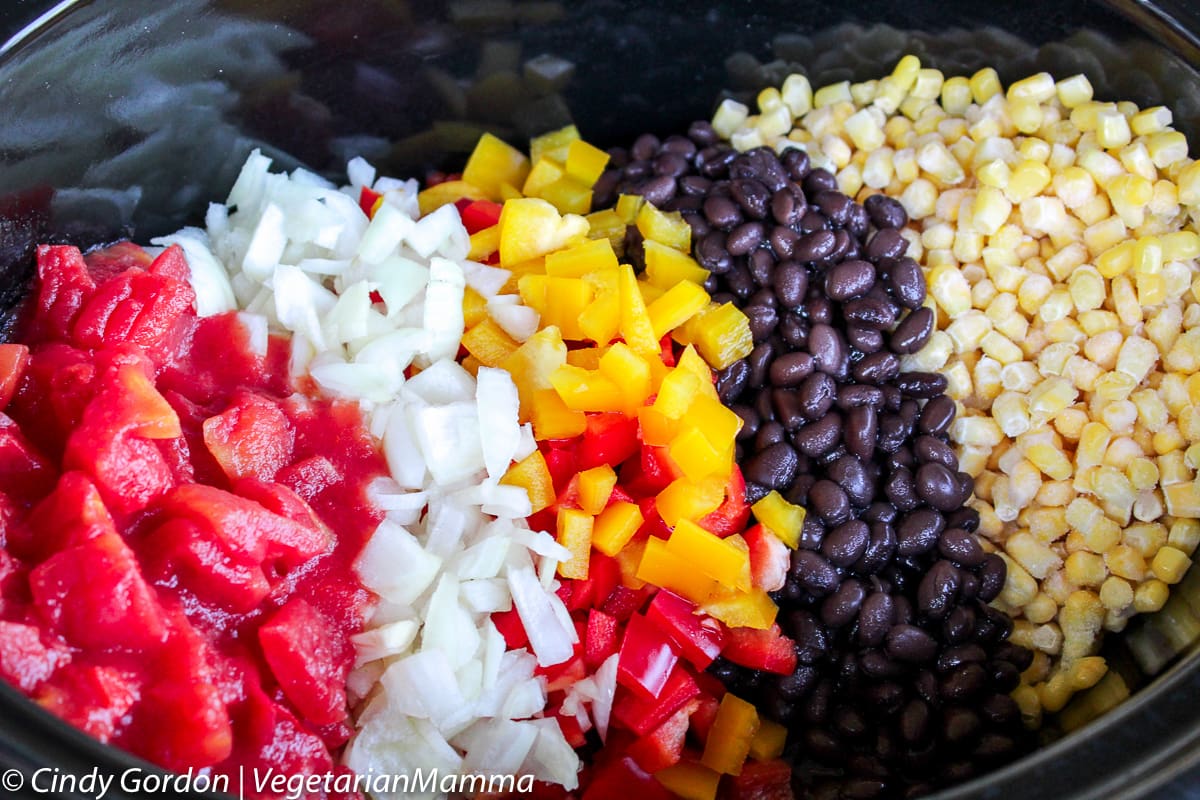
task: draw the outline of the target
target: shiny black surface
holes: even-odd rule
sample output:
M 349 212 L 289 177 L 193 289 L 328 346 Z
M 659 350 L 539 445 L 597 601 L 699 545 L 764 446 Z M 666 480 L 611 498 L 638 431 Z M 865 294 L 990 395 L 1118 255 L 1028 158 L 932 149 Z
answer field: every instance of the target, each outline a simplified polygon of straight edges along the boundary
M 880 76 L 906 51 L 957 75 L 993 64 L 1007 81 L 1044 68 L 1062 76 L 1084 70 L 1102 98 L 1169 105 L 1192 142 L 1200 141 L 1200 10 L 1195 2 L 915 3 L 880 0 L 835 4 L 803 0 L 713 3 L 522 0 L 514 3 L 297 0 L 115 0 L 74 3 L 0 52 L 0 309 L 21 296 L 34 241 L 57 240 L 90 243 L 132 234 L 141 239 L 201 220 L 207 200 L 223 198 L 247 152 L 259 146 L 282 166 L 302 164 L 335 177 L 349 156 L 363 152 L 386 173 L 402 175 L 455 167 L 485 128 L 517 140 L 572 120 L 595 143 L 616 145 L 645 130 L 670 132 L 710 113 L 722 88 L 745 93 L 800 69 L 815 83 Z M 1200 754 L 1200 654 L 1193 652 L 1109 715 L 1014 766 L 941 797 L 1038 798 L 1196 797 Z M 8 686 L 0 685 L 0 769 L 51 767 L 81 775 L 97 768 L 116 774 L 141 763 L 87 738 L 43 713 Z M 528 60 L 545 55 L 573 63 L 571 79 L 558 88 L 523 79 Z M 10 0 L 0 6 L 0 39 L 8 39 L 52 4 Z M 3 797 L 45 797 L 27 790 Z

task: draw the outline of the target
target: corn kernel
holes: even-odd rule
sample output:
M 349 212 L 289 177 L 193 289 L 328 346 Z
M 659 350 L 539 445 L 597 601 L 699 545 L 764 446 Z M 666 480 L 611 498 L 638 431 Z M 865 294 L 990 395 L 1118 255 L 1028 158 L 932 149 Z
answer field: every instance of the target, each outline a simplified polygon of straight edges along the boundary
M 1151 570 L 1157 579 L 1167 584 L 1175 584 L 1182 580 L 1191 564 L 1191 560 L 1188 554 L 1171 546 L 1165 546 L 1158 550 L 1151 563 Z
M 1102 604 L 1108 609 L 1114 611 L 1122 611 L 1132 605 L 1134 600 L 1134 590 L 1130 583 L 1122 578 L 1114 575 L 1105 579 L 1099 590 L 1099 597 Z
M 1072 553 L 1066 558 L 1064 566 L 1066 577 L 1070 582 L 1081 587 L 1089 587 L 1100 586 L 1108 576 L 1108 570 L 1101 555 L 1081 550 Z
M 715 131 L 723 138 L 728 138 L 744 124 L 749 114 L 749 108 L 729 97 L 721 102 L 716 111 L 712 120 L 712 125 Z
M 1139 585 L 1134 592 L 1133 608 L 1139 613 L 1152 613 L 1160 610 L 1165 605 L 1169 595 L 1169 585 L 1157 579 L 1151 579 Z
M 1119 544 L 1105 552 L 1104 557 L 1109 570 L 1112 574 L 1133 581 L 1141 581 L 1146 574 L 1146 565 L 1144 557 L 1135 549 L 1126 545 Z

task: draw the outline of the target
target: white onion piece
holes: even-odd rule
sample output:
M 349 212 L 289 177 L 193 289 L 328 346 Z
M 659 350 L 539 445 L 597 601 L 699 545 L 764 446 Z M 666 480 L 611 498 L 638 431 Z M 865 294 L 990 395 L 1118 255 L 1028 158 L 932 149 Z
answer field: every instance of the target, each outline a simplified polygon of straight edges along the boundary
M 383 262 L 387 257 L 393 255 L 398 246 L 414 228 L 415 224 L 412 219 L 401 210 L 392 205 L 384 203 L 380 207 L 368 225 L 357 248 L 357 257 L 366 263 L 377 264 Z
M 483 297 L 490 299 L 496 296 L 511 277 L 512 271 L 472 261 L 464 261 L 463 267 L 466 284 Z
M 355 567 L 365 587 L 396 602 L 410 604 L 418 598 L 433 581 L 441 567 L 441 559 L 425 551 L 415 537 L 401 526 L 386 520 L 376 528 L 356 561 Z
M 427 406 L 412 413 L 412 427 L 428 470 L 438 484 L 456 484 L 472 476 L 483 469 L 483 457 L 480 439 L 479 422 L 473 403 L 455 402 L 442 406 Z
M 527 306 L 514 304 L 499 304 L 489 301 L 488 308 L 489 314 L 498 325 L 517 341 L 525 341 L 537 331 L 540 317 L 537 311 Z
M 508 373 L 494 368 L 480 367 L 476 377 L 476 395 L 485 467 L 492 478 L 499 480 L 508 469 L 520 444 L 519 399 L 516 387 Z
M 362 157 L 354 157 L 347 163 L 347 176 L 353 190 L 359 191 L 363 188 L 371 187 L 376 179 L 376 169 Z
M 464 327 L 463 303 L 465 283 L 461 266 L 445 258 L 434 257 L 430 261 L 430 278 L 426 294 L 423 322 L 423 327 L 430 332 L 433 340 L 428 353 L 430 360 L 453 359 L 457 353 Z
M 592 717 L 602 741 L 606 741 L 616 687 L 616 680 L 619 654 L 613 654 L 604 661 L 594 674 L 594 679 L 596 687 L 596 695 L 592 707 Z
M 272 268 L 278 264 L 287 242 L 284 212 L 274 203 L 268 203 L 263 212 L 249 242 L 242 264 L 243 271 L 252 278 L 264 280 L 271 274 Z
M 407 384 L 407 392 L 420 398 L 428 404 L 437 405 L 448 405 L 454 403 L 466 403 L 474 401 L 476 394 L 476 380 L 460 365 L 450 360 L 442 360 L 436 362 L 410 379 Z
M 532 564 L 527 563 L 517 566 L 510 564 L 507 574 L 509 586 L 517 612 L 529 637 L 531 646 L 540 666 L 551 666 L 569 660 L 573 654 L 574 626 L 568 634 L 551 603 L 553 596 L 546 593 L 534 572 Z
M 351 641 L 355 644 L 358 664 L 401 654 L 408 650 L 416 638 L 418 631 L 417 622 L 410 620 L 399 620 L 395 622 L 362 632 L 351 637 Z
M 197 316 L 204 317 L 236 309 L 238 305 L 227 271 L 211 252 L 208 234 L 200 228 L 188 227 L 170 235 L 151 239 L 153 244 L 165 246 L 178 243 L 184 253 L 190 269 L 189 279 L 196 295 L 195 307 Z

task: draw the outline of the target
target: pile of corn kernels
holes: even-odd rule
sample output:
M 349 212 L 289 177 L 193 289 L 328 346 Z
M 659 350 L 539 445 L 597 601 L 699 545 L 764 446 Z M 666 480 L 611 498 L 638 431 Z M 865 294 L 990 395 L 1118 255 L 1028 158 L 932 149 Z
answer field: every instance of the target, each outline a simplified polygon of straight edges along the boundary
M 712 125 L 738 149 L 799 147 L 836 176 L 840 190 L 860 200 L 881 192 L 900 199 L 912 221 L 904 232 L 909 254 L 924 266 L 939 329 L 925 348 L 907 359 L 904 369 L 944 372 L 960 409 L 951 437 L 959 446 L 962 468 L 975 476 L 981 533 L 1008 562 L 1008 581 L 997 605 L 1017 619 L 1012 639 L 1038 653 L 1015 696 L 1031 726 L 1103 677 L 1108 666 L 1097 653 L 1103 631 L 1121 631 L 1133 615 L 1159 610 L 1188 569 L 1200 539 L 1200 284 L 1195 261 L 1200 254 L 1200 169 L 1166 107 L 1139 108 L 1132 102 L 1096 102 L 1089 79 L 1080 74 L 1057 81 L 1044 71 L 1004 88 L 993 68 L 949 79 L 909 55 L 881 79 L 813 88 L 799 73 L 757 95 L 758 114 L 732 99 L 721 102 Z

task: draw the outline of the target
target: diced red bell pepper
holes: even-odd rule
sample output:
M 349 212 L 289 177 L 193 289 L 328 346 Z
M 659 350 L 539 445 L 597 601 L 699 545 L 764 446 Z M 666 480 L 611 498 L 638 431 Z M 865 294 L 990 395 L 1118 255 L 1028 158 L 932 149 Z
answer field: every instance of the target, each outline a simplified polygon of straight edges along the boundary
M 376 202 L 382 198 L 382 194 L 365 186 L 360 189 L 359 205 L 362 210 L 368 217 L 372 217 Z
M 617 682 L 650 699 L 658 699 L 678 659 L 678 652 L 668 638 L 642 614 L 635 614 L 628 620 L 621 646 L 617 674 Z
M 723 537 L 742 532 L 746 527 L 750 514 L 750 508 L 745 499 L 745 481 L 740 469 L 735 466 L 731 473 L 726 487 L 724 500 L 719 507 L 698 521 L 699 526 L 718 536 Z
M 670 333 L 663 335 L 660 341 L 660 356 L 664 365 L 668 367 L 675 367 L 677 362 L 675 352 L 673 339 Z
M 599 764 L 594 768 L 591 781 L 583 792 L 581 800 L 613 800 L 613 798 L 637 798 L 637 800 L 673 800 L 672 794 L 649 774 L 640 768 L 632 757 L 626 755 Z
M 594 670 L 608 658 L 618 650 L 618 639 L 619 625 L 616 618 L 598 609 L 591 609 L 588 615 L 587 628 L 585 637 L 584 662 L 589 669 Z
M 553 692 L 565 690 L 586 677 L 587 671 L 583 661 L 583 645 L 582 640 L 574 646 L 575 656 L 560 664 L 547 667 L 537 667 L 534 674 L 546 676 L 547 680 L 547 692 Z
M 600 607 L 607 613 L 611 615 L 621 622 L 628 620 L 643 604 L 649 593 L 647 589 L 632 589 L 623 585 L 617 585 Z
M 554 716 L 565 739 L 571 747 L 577 749 L 584 746 L 586 742 L 586 735 L 577 718 L 571 715 L 563 715 L 556 712 Z
M 638 502 L 633 495 L 628 492 L 625 488 L 618 483 L 613 488 L 608 500 L 607 505 L 611 505 L 616 502 L 621 502 L 636 503 Z
M 698 705 L 694 700 L 679 709 L 665 721 L 653 730 L 639 738 L 625 752 L 636 761 L 641 768 L 652 774 L 678 763 L 682 756 L 689 724 L 689 717 Z
M 491 620 L 504 639 L 508 650 L 514 650 L 528 645 L 528 636 L 520 619 L 515 607 L 509 611 L 495 612 L 491 615 Z
M 700 670 L 706 669 L 720 654 L 725 642 L 725 631 L 718 621 L 705 615 L 697 615 L 697 607 L 689 601 L 667 590 L 660 590 L 655 595 L 646 613 L 646 617 L 668 635 L 679 649 L 682 656 Z
M 726 797 L 730 800 L 794 800 L 795 796 L 791 787 L 792 773 L 791 765 L 781 759 L 760 762 L 749 760 L 744 763 L 740 774 L 728 778 Z
M 469 234 L 474 234 L 480 231 L 498 224 L 502 208 L 501 204 L 485 199 L 469 201 L 459 209 L 462 221 Z
M 790 553 L 788 548 L 777 536 L 760 524 L 756 524 L 744 533 L 743 537 L 748 545 L 753 585 L 768 592 L 775 591 L 783 588 L 790 565 Z
M 573 611 L 592 608 L 601 604 L 608 598 L 620 582 L 620 566 L 617 560 L 597 551 L 592 551 L 590 558 L 588 578 L 579 580 L 564 581 L 564 585 L 570 584 L 572 588 L 570 599 L 563 598 L 569 611 Z
M 638 459 L 630 459 L 622 467 L 620 481 L 628 491 L 639 497 L 655 496 L 681 475 L 670 458 L 666 448 L 643 444 L 641 446 Z
M 720 699 L 706 692 L 700 694 L 696 701 L 697 707 L 691 717 L 691 730 L 701 748 L 706 741 L 720 706 Z
M 542 444 L 542 451 L 549 471 L 551 475 L 556 493 L 561 493 L 577 473 L 575 449 L 575 440 L 553 440 Z
M 588 414 L 586 421 L 587 428 L 583 434 L 577 452 L 577 470 L 581 471 L 605 464 L 615 467 L 632 457 L 638 448 L 638 420 L 617 412 Z
M 663 723 L 668 718 L 692 699 L 700 696 L 701 692 L 695 679 L 685 667 L 677 665 L 672 671 L 659 697 L 655 699 L 647 699 L 632 692 L 618 691 L 612 712 L 613 718 L 626 728 L 640 736 L 646 734 Z
M 783 634 L 778 624 L 773 624 L 770 629 L 732 628 L 727 629 L 727 642 L 722 654 L 727 659 L 743 666 L 789 676 L 795 671 L 797 661 L 794 641 Z
M 647 537 L 651 536 L 667 540 L 671 534 L 672 530 L 662 518 L 658 511 L 655 497 L 647 497 L 640 501 L 639 506 L 644 520 L 636 535 L 640 537 Z

